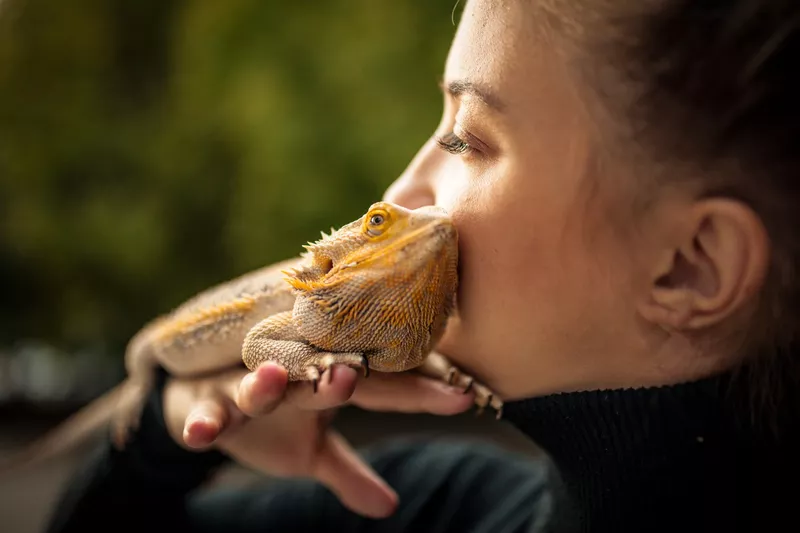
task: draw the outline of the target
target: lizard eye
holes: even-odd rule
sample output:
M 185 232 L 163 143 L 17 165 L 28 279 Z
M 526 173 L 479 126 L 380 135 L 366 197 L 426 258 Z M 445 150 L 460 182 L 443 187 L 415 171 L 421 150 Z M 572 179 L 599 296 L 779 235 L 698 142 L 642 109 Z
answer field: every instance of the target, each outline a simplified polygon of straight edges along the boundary
M 366 233 L 374 237 L 381 235 L 386 228 L 386 226 L 390 219 L 389 214 L 383 208 L 372 212 L 367 219 L 364 229 Z

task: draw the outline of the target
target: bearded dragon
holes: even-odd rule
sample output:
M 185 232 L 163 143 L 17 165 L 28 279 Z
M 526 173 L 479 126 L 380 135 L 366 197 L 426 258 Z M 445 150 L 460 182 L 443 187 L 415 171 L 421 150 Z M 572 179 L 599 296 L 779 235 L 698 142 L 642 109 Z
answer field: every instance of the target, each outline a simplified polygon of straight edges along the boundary
M 500 419 L 503 401 L 433 351 L 455 306 L 458 283 L 458 233 L 450 217 L 441 208 L 427 207 L 411 210 L 386 202 L 377 202 L 358 219 L 303 247 L 306 251 L 298 257 L 268 266 L 201 292 L 170 312 L 146 324 L 129 342 L 125 354 L 126 380 L 81 410 L 11 462 L 11 467 L 41 462 L 84 440 L 91 433 L 110 422 L 114 446 L 123 448 L 137 424 L 159 366 L 175 377 L 183 378 L 218 372 L 243 363 L 250 371 L 269 360 L 286 367 L 289 381 L 310 381 L 316 393 L 320 377 L 335 363 L 361 368 L 368 377 L 370 369 L 381 372 L 418 371 L 463 387 L 465 392 L 474 388 L 479 414 L 487 405 L 495 408 Z

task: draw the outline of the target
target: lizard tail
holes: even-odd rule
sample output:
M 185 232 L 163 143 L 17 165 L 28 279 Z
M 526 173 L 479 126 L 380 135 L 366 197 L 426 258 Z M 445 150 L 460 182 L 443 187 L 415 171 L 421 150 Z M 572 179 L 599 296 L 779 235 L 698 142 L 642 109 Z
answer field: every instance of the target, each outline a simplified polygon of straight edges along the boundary
M 8 457 L 3 457 L 0 461 L 0 476 L 6 476 L 22 469 L 30 468 L 66 453 L 87 440 L 109 423 L 125 383 L 124 382 L 114 387 L 73 414 L 54 428 L 29 444 L 21 451 Z

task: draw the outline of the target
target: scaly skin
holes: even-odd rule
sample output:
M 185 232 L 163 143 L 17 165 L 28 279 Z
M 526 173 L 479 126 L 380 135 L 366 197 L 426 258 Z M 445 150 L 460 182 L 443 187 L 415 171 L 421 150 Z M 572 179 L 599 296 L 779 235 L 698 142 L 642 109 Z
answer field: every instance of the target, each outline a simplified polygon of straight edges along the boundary
M 380 202 L 372 206 L 366 215 L 319 242 L 308 247 L 310 264 L 287 273 L 289 284 L 294 288 L 296 300 L 292 310 L 274 315 L 255 326 L 244 339 L 243 360 L 251 371 L 267 360 L 277 361 L 287 368 L 290 380 L 318 379 L 319 373 L 334 363 L 362 366 L 384 372 L 401 372 L 420 366 L 441 336 L 447 319 L 453 307 L 457 286 L 458 243 L 455 227 L 443 211 L 431 207 L 412 211 Z
M 24 463 L 38 462 L 65 450 L 110 420 L 115 444 L 121 449 L 136 426 L 159 365 L 175 377 L 191 377 L 219 371 L 244 363 L 250 371 L 269 359 L 286 367 L 290 381 L 310 380 L 315 388 L 321 375 L 335 363 L 384 372 L 400 372 L 414 369 L 476 391 L 476 403 L 481 411 L 490 404 L 501 415 L 502 402 L 481 384 L 476 384 L 432 350 L 440 338 L 454 304 L 457 287 L 458 237 L 452 221 L 443 210 L 431 207 L 410 210 L 384 202 L 373 204 L 365 215 L 307 247 L 303 256 L 271 265 L 201 292 L 168 314 L 149 323 L 130 340 L 125 356 L 128 378 L 114 390 L 88 406 L 28 450 Z

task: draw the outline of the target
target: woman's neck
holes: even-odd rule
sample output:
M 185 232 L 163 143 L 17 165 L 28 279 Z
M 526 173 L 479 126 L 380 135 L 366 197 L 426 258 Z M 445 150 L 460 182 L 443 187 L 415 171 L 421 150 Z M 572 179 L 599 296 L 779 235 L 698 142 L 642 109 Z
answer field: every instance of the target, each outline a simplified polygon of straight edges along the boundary
M 781 434 L 774 434 L 771 427 L 759 419 L 752 420 L 741 406 L 747 405 L 746 374 L 733 380 L 729 374 L 674 386 L 567 393 L 509 402 L 504 405 L 504 417 L 539 444 L 551 458 L 560 477 L 559 522 L 571 531 L 651 532 L 672 531 L 798 531 L 797 522 L 783 528 L 775 521 L 798 508 L 797 481 L 800 477 L 800 418 L 794 393 L 779 416 Z M 782 493 L 779 482 L 790 483 Z M 567 518 L 574 526 L 566 527 Z

